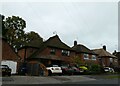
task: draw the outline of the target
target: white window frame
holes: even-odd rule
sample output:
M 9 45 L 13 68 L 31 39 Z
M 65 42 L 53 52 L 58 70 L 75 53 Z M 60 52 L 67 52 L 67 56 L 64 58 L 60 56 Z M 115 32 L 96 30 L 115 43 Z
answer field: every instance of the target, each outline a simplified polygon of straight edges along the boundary
M 110 62 L 113 62 L 113 58 L 109 58 Z
M 62 50 L 61 53 L 63 56 L 70 56 L 70 51 L 64 50 Z M 63 55 L 63 53 L 65 54 L 67 55 Z
M 92 60 L 96 60 L 96 55 L 92 55 L 92 59 L 91 57 Z
M 89 58 L 89 54 L 84 54 L 84 60 L 88 60 Z M 86 57 L 87 57 L 87 58 L 86 59 Z

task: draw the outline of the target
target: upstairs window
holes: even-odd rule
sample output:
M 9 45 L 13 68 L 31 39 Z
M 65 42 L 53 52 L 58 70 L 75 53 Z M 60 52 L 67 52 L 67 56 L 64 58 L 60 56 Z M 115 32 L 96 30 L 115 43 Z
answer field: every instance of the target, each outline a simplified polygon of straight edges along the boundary
M 56 51 L 55 49 L 51 49 L 50 52 L 50 54 L 55 55 Z
M 62 50 L 62 55 L 65 56 L 70 56 L 70 51 L 64 50 Z
M 109 58 L 111 63 L 112 61 L 113 63 L 113 58 Z
M 84 54 L 84 59 L 87 60 L 89 59 L 89 55 L 88 54 Z
M 92 60 L 96 60 L 96 55 L 92 55 L 92 59 L 91 57 Z

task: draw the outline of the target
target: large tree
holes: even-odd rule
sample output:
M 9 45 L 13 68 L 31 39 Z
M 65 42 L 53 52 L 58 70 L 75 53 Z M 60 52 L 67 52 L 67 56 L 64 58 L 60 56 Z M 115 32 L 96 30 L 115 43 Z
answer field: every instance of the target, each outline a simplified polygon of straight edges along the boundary
M 33 31 L 26 33 L 25 36 L 26 34 L 25 38 L 26 42 L 26 46 L 30 46 L 39 47 L 42 42 L 43 44 L 43 38 L 40 37 L 39 34 Z
M 9 17 L 4 20 L 3 19 L 3 24 L 2 33 L 5 38 L 6 38 L 8 43 L 17 51 L 18 48 L 24 45 L 25 40 L 24 37 L 24 33 L 25 35 L 24 29 L 26 26 L 26 22 L 21 18 L 17 16 L 11 16 L 13 17 Z
M 36 33 L 33 31 L 26 33 L 25 34 L 24 28 L 26 28 L 26 24 L 25 20 L 24 20 L 18 16 L 15 16 L 9 17 L 5 19 L 6 18 L 2 15 L 0 15 L 1 20 L 2 24 L 0 26 L 2 25 L 2 36 L 7 39 L 7 41 L 9 44 L 10 45 L 14 48 L 12 49 L 15 49 L 16 53 L 18 49 L 23 46 L 32 46 L 39 47 L 39 46 L 43 41 L 43 39 L 38 35 L 40 34 Z

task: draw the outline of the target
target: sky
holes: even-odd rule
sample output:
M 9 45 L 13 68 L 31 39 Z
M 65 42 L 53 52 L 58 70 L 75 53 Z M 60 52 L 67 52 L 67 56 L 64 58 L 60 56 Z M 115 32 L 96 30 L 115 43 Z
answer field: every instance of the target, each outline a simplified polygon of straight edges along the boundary
M 11 16 L 18 16 L 25 20 L 26 21 L 26 25 L 25 32 L 35 31 L 36 32 L 45 40 L 46 40 L 50 37 L 54 36 L 56 33 L 60 38 L 61 40 L 69 46 L 72 47 L 74 44 L 74 40 L 76 40 L 78 44 L 82 44 L 89 48 L 90 49 L 97 49 L 102 48 L 103 45 L 106 45 L 108 51 L 112 53 L 115 50 L 119 51 L 118 50 L 118 2 L 86 2 L 88 1 L 84 2 L 69 2 L 65 1 L 59 2 L 52 1 L 52 2 L 47 1 L 45 2 L 40 2 L 32 0 L 31 2 L 14 2 L 16 1 L 8 2 L 4 2 L 0 3 L 1 5 L 0 13 L 6 16 L 6 17 Z

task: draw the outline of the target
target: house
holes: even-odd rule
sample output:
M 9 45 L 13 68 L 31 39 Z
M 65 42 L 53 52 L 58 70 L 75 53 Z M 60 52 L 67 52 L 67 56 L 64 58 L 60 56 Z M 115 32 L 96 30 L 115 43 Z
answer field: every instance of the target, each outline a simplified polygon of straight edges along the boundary
M 11 46 L 7 43 L 5 38 L 1 37 L 0 38 L 0 42 L 2 46 L 0 47 L 2 47 L 1 50 L 2 48 L 1 52 L 3 53 L 0 54 L 1 56 L 1 65 L 8 65 L 12 70 L 12 74 L 18 73 L 17 72 L 17 68 L 18 64 L 21 60 L 21 58 L 16 54 L 18 53 L 15 53 Z
M 46 71 L 44 67 L 45 66 L 49 65 L 50 64 L 58 64 L 56 65 L 69 64 L 71 61 L 71 59 L 75 54 L 74 50 L 73 50 L 67 45 L 61 41 L 58 35 L 54 35 L 56 36 L 51 37 L 47 40 L 41 44 L 40 45 L 39 47 L 33 47 L 34 45 L 29 46 L 25 46 L 19 49 L 18 53 L 24 61 L 28 63 L 29 65 L 28 64 L 28 69 L 30 69 L 28 73 L 30 75 L 39 75 L 39 71 L 41 71 L 42 67 L 41 69 L 40 65 L 44 65 L 43 67 L 44 71 Z
M 91 50 L 85 46 L 81 44 L 77 44 L 77 41 L 74 41 L 74 47 L 73 45 L 72 49 L 75 50 L 75 56 L 79 57 L 81 60 L 82 64 L 86 64 L 89 65 L 94 64 L 98 64 L 98 60 L 96 56 L 98 55 Z
M 116 49 L 113 53 L 113 56 L 114 54 L 117 58 L 115 59 L 115 63 L 116 62 L 118 67 L 120 67 L 120 52 L 116 52 Z
M 114 65 L 114 59 L 117 57 L 113 55 L 106 50 L 106 46 L 103 46 L 103 48 L 97 49 L 92 50 L 97 54 L 98 54 L 99 64 L 103 66 L 110 66 Z
M 54 36 L 49 38 L 47 41 L 43 42 L 43 44 L 41 45 L 39 50 L 38 50 L 29 57 L 28 56 L 28 60 L 38 60 L 43 63 L 43 64 L 47 66 L 47 65 L 52 64 L 56 64 L 60 65 L 65 63 L 69 63 L 70 62 L 72 57 L 75 55 L 74 50 L 73 50 L 67 45 L 61 41 L 58 35 L 56 35 Z

